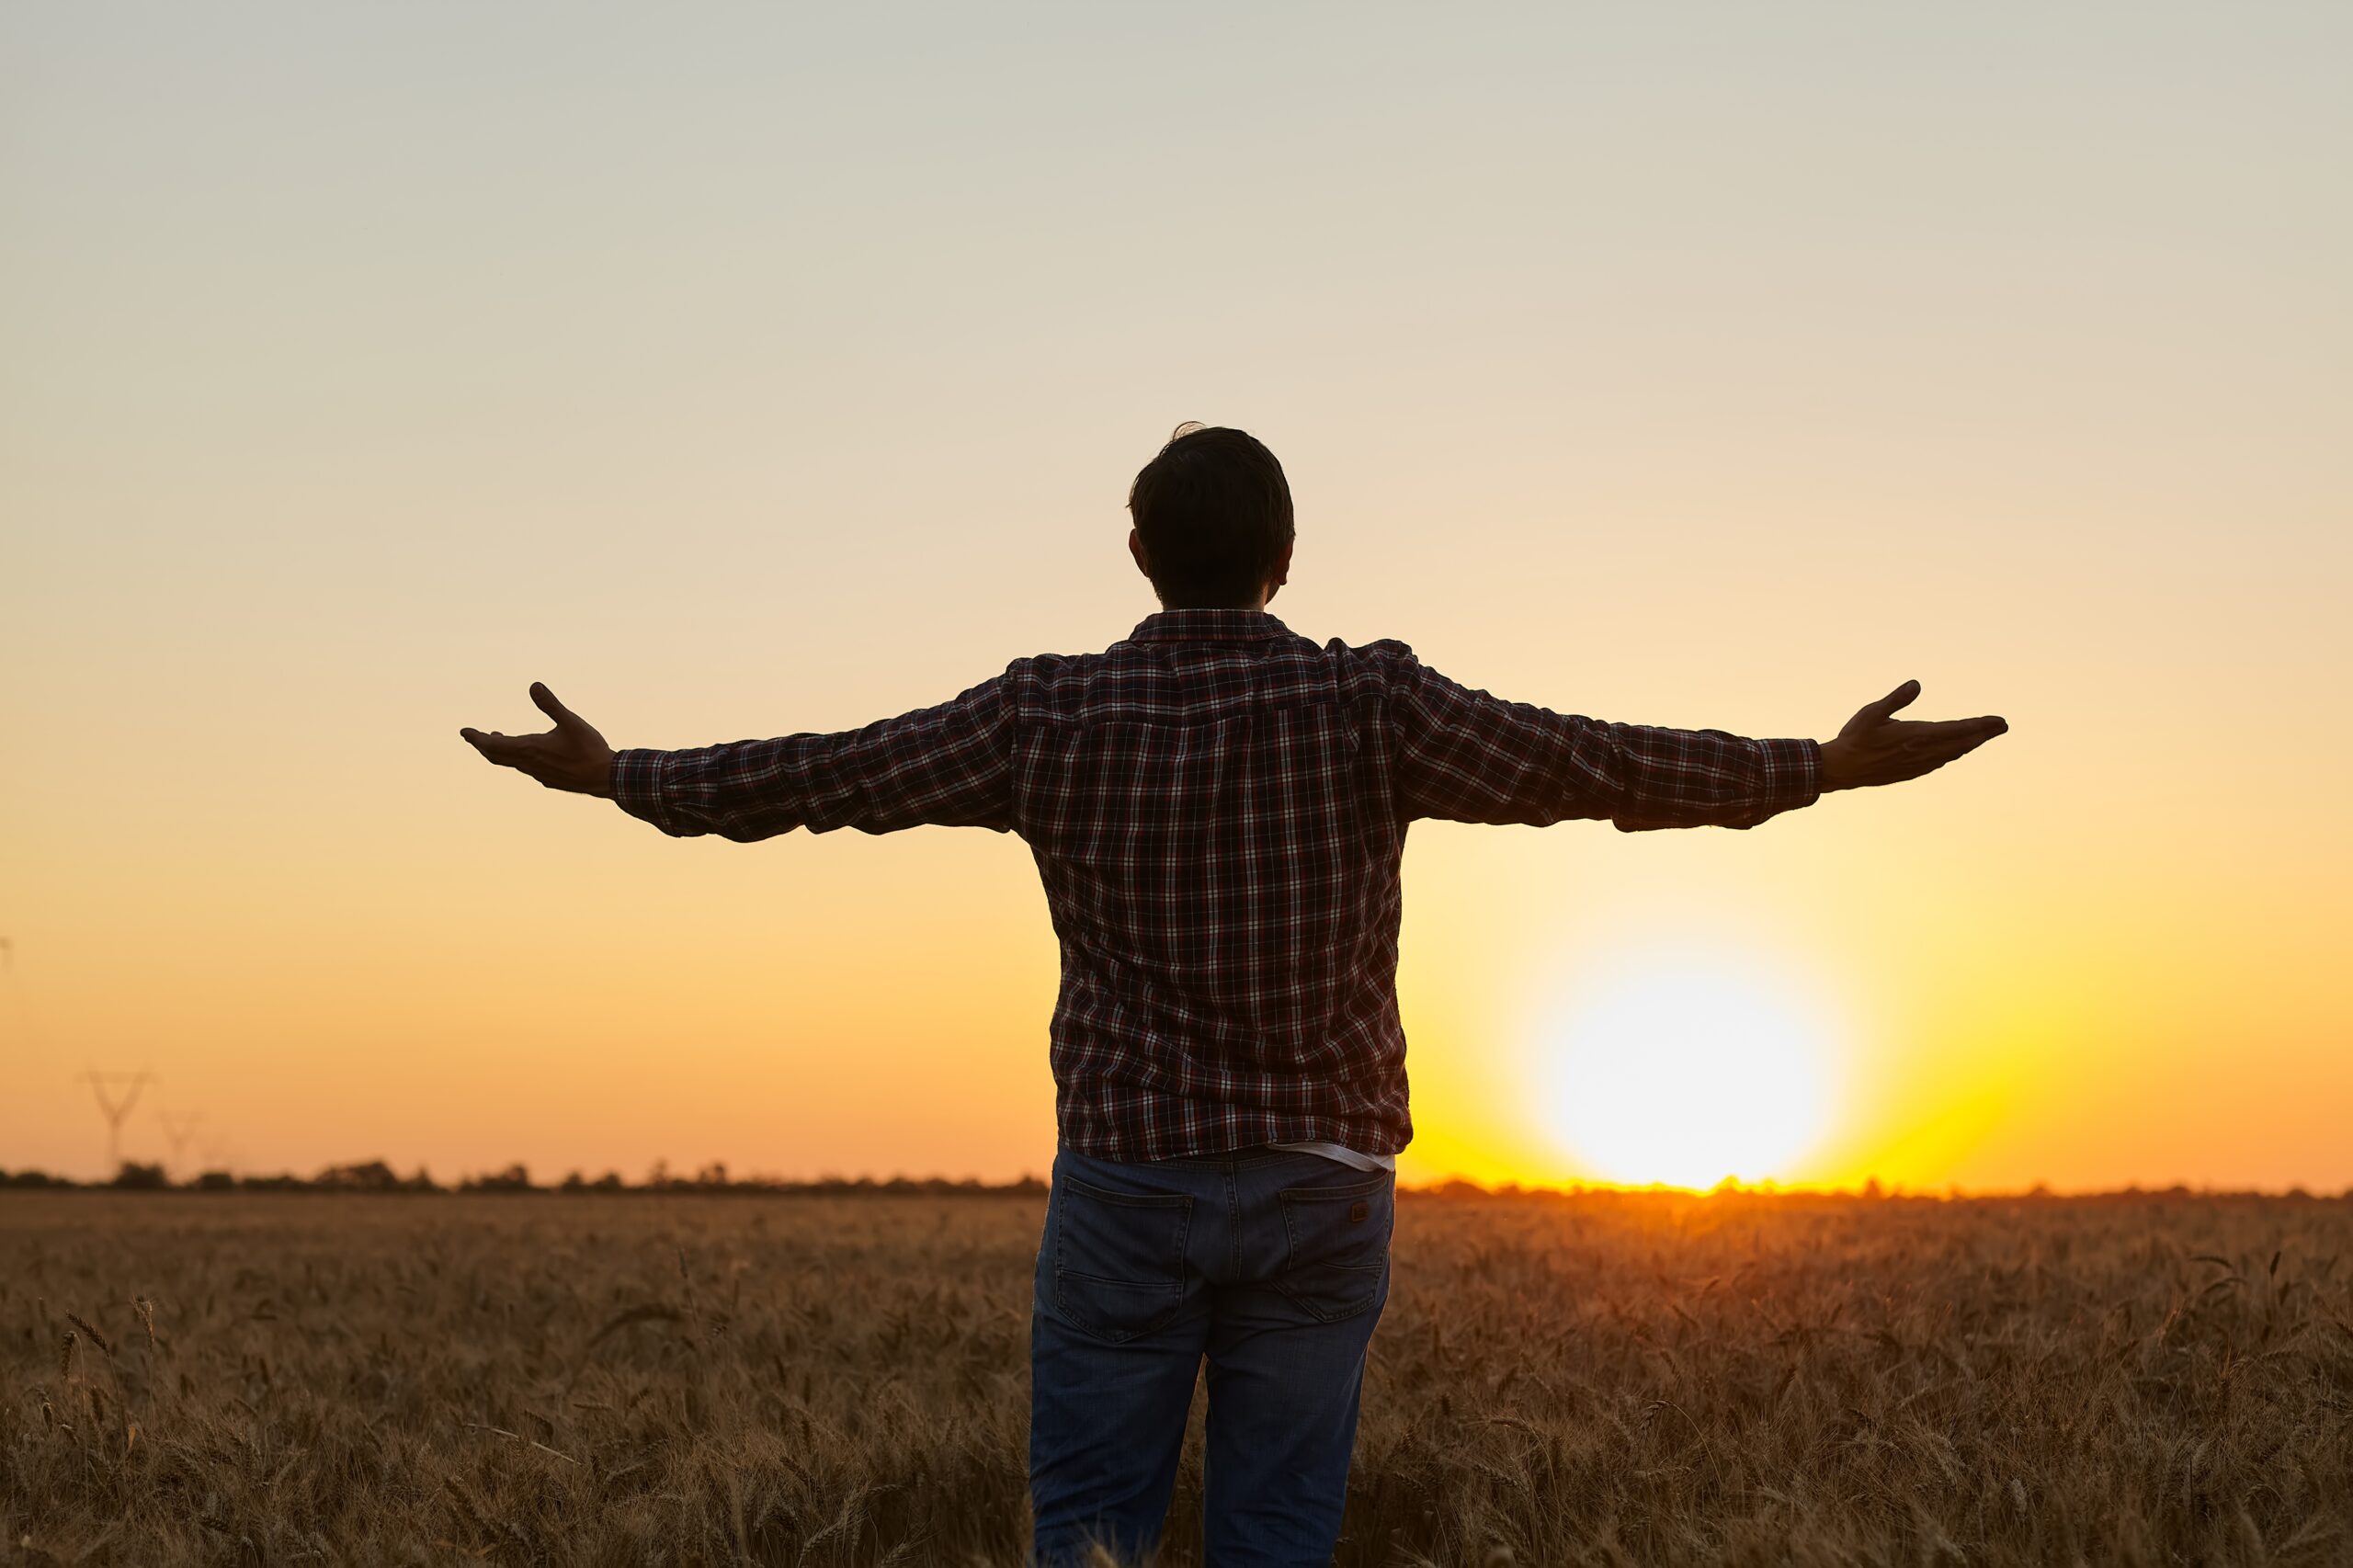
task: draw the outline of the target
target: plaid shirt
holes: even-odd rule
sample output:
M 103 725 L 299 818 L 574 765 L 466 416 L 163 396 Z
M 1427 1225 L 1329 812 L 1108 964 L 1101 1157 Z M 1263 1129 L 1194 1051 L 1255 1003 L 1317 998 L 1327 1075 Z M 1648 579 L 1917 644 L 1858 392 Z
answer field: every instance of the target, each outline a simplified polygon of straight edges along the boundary
M 1323 1141 L 1393 1155 L 1412 1136 L 1395 985 L 1404 830 L 1414 818 L 1542 825 L 1570 818 L 1607 818 L 1625 831 L 1707 824 L 1745 828 L 1818 798 L 1818 744 L 1601 722 L 1468 690 L 1422 665 L 1401 642 L 1314 644 L 1262 610 L 1181 609 L 1154 614 L 1102 653 L 1023 658 L 949 702 L 836 734 L 806 733 L 679 751 L 622 750 L 611 778 L 618 803 L 666 833 L 756 840 L 799 828 L 882 833 L 929 823 L 1017 832 L 1033 850 L 1060 944 L 1063 979 L 1050 1033 L 1060 1131 L 1071 1147 L 1103 1159 L 1147 1160 L 1281 1142 Z

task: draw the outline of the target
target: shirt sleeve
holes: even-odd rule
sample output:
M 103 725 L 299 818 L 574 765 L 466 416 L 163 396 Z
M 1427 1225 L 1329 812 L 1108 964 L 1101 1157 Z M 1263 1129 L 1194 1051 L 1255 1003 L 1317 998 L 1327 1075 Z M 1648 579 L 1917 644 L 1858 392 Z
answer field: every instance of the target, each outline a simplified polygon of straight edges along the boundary
M 614 799 L 622 809 L 675 837 L 713 834 L 740 842 L 758 841 L 801 826 L 817 833 L 849 827 L 875 835 L 926 824 L 1009 830 L 1013 710 L 1001 675 L 967 690 L 950 701 L 837 733 L 802 733 L 681 750 L 628 749 L 616 754 L 611 778 Z
M 1543 825 L 1565 819 L 1608 819 L 1623 831 L 1709 825 L 1746 828 L 1820 798 L 1820 747 L 1813 739 L 1748 739 L 1715 730 L 1683 730 L 1598 722 L 1468 689 L 1415 662 L 1407 662 L 1392 692 L 1391 710 L 1401 804 L 1407 815 L 1476 823 Z

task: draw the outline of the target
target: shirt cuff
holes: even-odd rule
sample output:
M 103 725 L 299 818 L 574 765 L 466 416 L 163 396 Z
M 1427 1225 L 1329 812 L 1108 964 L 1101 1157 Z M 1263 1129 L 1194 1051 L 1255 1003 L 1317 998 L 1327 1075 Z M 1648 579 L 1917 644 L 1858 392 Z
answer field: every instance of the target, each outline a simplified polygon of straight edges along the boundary
M 1763 802 L 1776 812 L 1802 808 L 1813 804 L 1820 798 L 1822 775 L 1820 742 L 1811 738 L 1761 740 L 1763 772 L 1761 793 Z
M 674 832 L 663 799 L 664 765 L 667 754 L 654 748 L 631 748 L 616 752 L 610 775 L 611 798 L 625 812 L 649 823 L 666 833 Z

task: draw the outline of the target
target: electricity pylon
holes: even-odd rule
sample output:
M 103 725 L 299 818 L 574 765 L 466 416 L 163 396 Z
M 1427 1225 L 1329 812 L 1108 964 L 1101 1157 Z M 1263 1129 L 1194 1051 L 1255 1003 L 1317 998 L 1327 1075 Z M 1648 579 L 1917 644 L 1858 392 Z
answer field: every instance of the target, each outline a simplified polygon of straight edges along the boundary
M 144 1086 L 154 1079 L 153 1074 L 143 1070 L 137 1073 L 103 1073 L 93 1070 L 81 1075 L 90 1084 L 108 1127 L 108 1179 L 120 1173 L 119 1129 L 138 1101 Z
M 203 1121 L 203 1114 L 199 1110 L 175 1113 L 158 1108 L 157 1115 L 172 1150 L 170 1169 L 176 1176 L 184 1176 L 182 1168 L 186 1150 Z

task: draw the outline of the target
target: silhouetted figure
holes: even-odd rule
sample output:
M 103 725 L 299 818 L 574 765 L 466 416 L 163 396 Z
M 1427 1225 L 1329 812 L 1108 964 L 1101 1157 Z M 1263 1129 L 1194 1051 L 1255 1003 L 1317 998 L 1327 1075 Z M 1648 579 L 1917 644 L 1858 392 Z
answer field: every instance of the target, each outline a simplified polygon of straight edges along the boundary
M 1280 464 L 1242 430 L 1184 426 L 1137 475 L 1129 548 L 1165 607 L 1104 653 L 1022 658 L 949 702 L 853 730 L 678 750 L 615 750 L 540 684 L 529 691 L 555 727 L 527 737 L 460 731 L 486 756 L 553 788 L 606 797 L 667 833 L 756 840 L 801 827 L 881 833 L 930 823 L 1017 832 L 1033 849 L 1062 949 L 1062 985 L 1050 1032 L 1060 1138 L 1035 1278 L 1030 1470 L 1039 1561 L 1081 1562 L 1089 1540 L 1141 1555 L 1159 1538 L 1196 1374 L 1208 1358 L 1207 1548 L 1211 1564 L 1327 1562 L 1340 1523 L 1366 1348 L 1388 1292 L 1394 1157 L 1412 1135 L 1396 995 L 1402 848 L 1415 818 L 1529 824 L 1607 817 L 1622 829 L 1755 825 L 1833 790 L 1916 778 L 2005 731 L 2001 718 L 1902 722 L 1916 681 L 1864 708 L 1828 743 L 1606 723 L 1466 690 L 1393 642 L 1315 644 L 1266 611 L 1292 560 L 1293 508 Z

